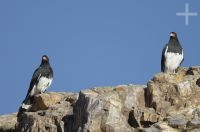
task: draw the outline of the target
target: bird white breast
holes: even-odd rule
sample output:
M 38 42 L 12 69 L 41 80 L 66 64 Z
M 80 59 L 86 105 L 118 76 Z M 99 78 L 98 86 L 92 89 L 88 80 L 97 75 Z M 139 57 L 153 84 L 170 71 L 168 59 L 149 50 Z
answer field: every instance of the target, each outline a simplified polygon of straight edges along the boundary
M 175 73 L 175 71 L 179 66 L 183 59 L 183 49 L 181 54 L 179 54 L 179 53 L 167 52 L 168 48 L 168 46 L 165 52 L 165 59 L 166 57 L 165 62 L 165 69 L 167 69 L 167 72 L 171 72 Z
M 50 86 L 52 82 L 52 78 L 41 77 L 39 80 L 39 81 L 36 87 L 39 92 L 42 93 Z
M 35 84 L 32 89 L 29 95 L 31 96 L 41 93 L 45 92 L 46 89 L 50 86 L 52 82 L 52 78 L 50 78 L 50 79 L 45 77 L 41 77 L 39 80 L 38 84 L 37 85 Z

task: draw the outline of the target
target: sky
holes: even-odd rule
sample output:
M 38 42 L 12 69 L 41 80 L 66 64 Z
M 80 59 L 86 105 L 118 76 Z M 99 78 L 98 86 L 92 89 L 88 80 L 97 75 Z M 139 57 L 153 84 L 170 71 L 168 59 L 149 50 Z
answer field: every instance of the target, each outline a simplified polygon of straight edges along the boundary
M 142 0 L 138 1 L 134 0 L 76 0 L 66 1 L 62 0 L 58 1 L 49 0 L 35 1 L 20 0 L 22 1 L 0 1 L 0 59 L 1 63 L 0 68 L 0 90 L 0 115 L 16 112 L 26 95 L 33 72 L 41 64 L 41 58 L 43 54 L 49 55 L 50 63 L 54 71 L 54 78 L 51 86 L 46 92 L 78 92 L 81 90 L 102 86 L 115 86 L 125 84 L 146 84 L 154 75 L 160 72 L 160 67 L 161 53 L 164 46 L 168 41 L 170 32 L 175 31 L 184 50 L 184 61 L 181 65 L 185 67 L 200 65 L 199 55 L 200 57 L 200 25 L 200 1 L 196 0 L 191 1 L 187 0 L 172 0 L 164 1 L 158 0 L 148 1 Z M 189 12 L 196 12 L 199 16 L 189 16 L 189 25 L 185 25 L 185 16 L 176 16 L 176 13 L 185 12 L 185 4 L 188 3 L 189 8 Z

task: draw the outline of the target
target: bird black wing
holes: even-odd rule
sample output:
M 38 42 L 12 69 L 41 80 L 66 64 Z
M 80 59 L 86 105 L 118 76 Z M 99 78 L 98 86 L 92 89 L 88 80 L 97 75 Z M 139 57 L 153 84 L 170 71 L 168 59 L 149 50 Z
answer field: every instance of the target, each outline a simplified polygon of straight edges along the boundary
M 167 44 L 166 44 L 163 49 L 162 53 L 161 62 L 161 71 L 164 72 L 165 66 L 166 57 L 165 59 L 165 53 L 167 46 Z
M 29 87 L 25 100 L 22 102 L 26 102 L 26 101 L 29 97 L 29 95 L 32 90 L 35 84 L 36 85 L 37 84 L 39 79 L 40 79 L 41 73 L 41 69 L 43 68 L 40 67 L 36 69 L 33 74 Z
M 184 60 L 184 55 L 183 58 L 180 64 L 181 65 L 182 64 Z M 182 48 L 182 52 L 183 54 L 183 50 Z
M 32 104 L 33 98 L 34 97 L 30 97 L 30 93 L 32 90 L 37 81 L 38 78 L 39 80 L 40 75 L 40 71 L 41 67 L 40 67 L 36 69 L 33 74 L 30 84 L 29 89 L 25 98 L 23 101 L 23 104 L 24 104 L 28 105 Z M 22 113 L 27 110 L 25 109 L 27 108 L 23 108 L 23 105 L 21 106 L 20 107 L 18 111 L 17 117 Z
M 34 86 L 35 85 L 37 85 L 41 77 L 43 77 L 52 78 L 53 76 L 53 71 L 51 67 L 49 66 L 45 66 L 41 67 L 41 66 L 35 70 L 32 77 L 29 88 L 28 92 L 26 96 L 26 99 L 28 97 Z

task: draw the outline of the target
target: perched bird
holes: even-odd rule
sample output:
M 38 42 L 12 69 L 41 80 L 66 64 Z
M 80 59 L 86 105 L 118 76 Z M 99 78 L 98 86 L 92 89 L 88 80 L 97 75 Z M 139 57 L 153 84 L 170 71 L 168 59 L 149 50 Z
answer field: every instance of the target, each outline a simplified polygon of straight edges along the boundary
M 171 32 L 170 34 L 170 38 L 168 43 L 165 46 L 162 52 L 161 65 L 161 70 L 162 72 L 175 74 L 176 72 L 176 70 L 180 65 L 183 61 L 184 60 L 183 53 L 183 49 L 180 44 L 176 33 L 175 32 Z
M 44 56 L 43 54 L 42 59 L 40 66 L 34 71 L 30 84 L 28 92 L 20 108 L 18 113 L 20 113 L 24 111 L 28 111 L 28 110 L 31 106 L 33 103 L 33 99 L 34 95 L 41 94 L 39 93 L 44 93 L 49 86 L 51 85 L 53 77 L 53 71 L 49 63 L 49 59 L 45 54 Z

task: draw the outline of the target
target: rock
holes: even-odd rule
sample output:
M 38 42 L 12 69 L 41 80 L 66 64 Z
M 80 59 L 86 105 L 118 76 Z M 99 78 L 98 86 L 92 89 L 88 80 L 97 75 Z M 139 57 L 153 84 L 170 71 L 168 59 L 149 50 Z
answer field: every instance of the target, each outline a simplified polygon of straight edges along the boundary
M 21 115 L 18 117 L 17 130 L 18 131 L 47 131 L 51 132 L 60 131 L 65 131 L 67 130 L 72 131 L 73 121 L 73 103 L 68 99 L 76 101 L 78 96 L 78 94 L 68 93 L 57 93 L 51 92 L 53 93 L 47 93 L 38 95 L 33 99 L 40 102 L 35 103 L 32 109 L 37 110 L 36 112 L 26 112 Z
M 6 115 L 1 115 L 0 118 L 0 132 L 8 131 L 11 132 L 15 132 L 15 126 L 17 122 L 17 113 L 12 113 L 14 114 Z
M 198 78 L 196 82 L 196 83 L 200 88 L 200 78 Z
M 105 132 L 108 131 L 124 131 L 128 132 L 133 130 L 127 121 L 130 117 L 129 118 L 129 114 L 133 108 L 140 108 L 142 109 L 137 109 L 137 111 L 132 118 L 136 118 L 139 119 L 142 115 L 142 110 L 145 106 L 144 95 L 144 89 L 146 86 L 129 85 L 131 86 L 123 85 L 125 86 L 118 86 L 114 88 L 110 87 L 102 88 L 96 88 L 89 90 L 84 90 L 80 92 L 79 97 L 75 106 L 75 122 L 74 131 L 100 131 L 100 130 Z M 134 119 L 129 119 L 132 120 Z
M 157 75 L 150 81 L 149 80 L 148 86 L 146 92 L 146 102 L 148 107 L 151 107 L 155 109 L 157 113 L 161 115 L 161 120 L 168 115 L 175 113 L 184 109 L 186 110 L 188 108 L 199 107 L 200 105 L 198 99 L 199 94 L 200 96 L 200 90 L 198 86 L 197 84 L 196 86 L 196 81 L 200 76 L 200 74 L 190 75 L 186 75 L 187 71 L 185 71 L 185 73 L 173 75 L 165 74 L 162 73 Z M 199 69 L 196 68 L 197 71 L 199 71 Z M 192 72 L 195 73 L 197 73 L 196 72 Z
M 184 68 L 186 72 L 186 75 L 196 75 L 200 74 L 200 70 L 199 66 L 192 66 L 194 67 Z M 183 69 L 183 68 L 182 67 L 182 69 Z
M 45 131 L 76 132 L 100 131 L 103 132 L 131 132 L 135 131 L 152 132 L 159 132 L 200 131 L 200 103 L 199 99 L 200 95 L 200 67 L 192 67 L 188 68 L 179 68 L 176 74 L 157 73 L 147 84 L 147 86 L 143 85 L 121 85 L 114 87 L 98 87 L 91 89 L 82 90 L 79 94 L 73 93 L 57 92 L 53 92 L 36 95 L 34 98 L 34 103 L 30 111 L 22 114 L 17 118 L 15 114 L 0 116 L 0 131 Z
M 159 116 L 159 120 L 157 121 L 167 121 L 169 127 L 176 128 L 182 131 L 184 131 L 199 128 L 199 119 L 197 118 L 194 119 L 194 112 L 199 113 L 197 109 L 198 108 L 200 108 L 199 95 L 200 97 L 200 89 L 197 83 L 200 77 L 200 68 L 198 67 L 192 67 L 190 68 L 185 68 L 179 69 L 178 73 L 174 75 L 172 75 L 161 73 L 156 75 L 152 80 L 148 82 L 148 84 L 145 95 L 146 99 L 146 106 L 152 108 L 154 108 L 156 112 Z M 200 114 L 195 114 L 198 115 Z
M 34 103 L 30 111 L 44 110 L 48 109 L 48 107 L 59 102 L 64 99 L 66 95 L 64 94 L 66 93 L 62 93 L 50 92 L 51 93 L 46 94 L 48 93 L 39 94 L 35 96 L 34 97 Z
M 180 128 L 185 129 L 186 127 L 186 125 L 188 121 L 185 117 L 186 116 L 181 115 L 177 115 L 173 117 L 168 117 L 167 121 L 168 121 L 169 126 L 173 127 L 174 128 Z
M 166 122 L 159 122 L 152 125 L 152 126 L 148 128 L 145 128 L 141 131 L 146 132 L 180 132 L 180 130 L 178 129 L 173 128 L 169 126 Z
M 188 121 L 187 126 L 188 129 L 191 130 L 193 129 L 198 130 L 200 131 L 200 108 L 195 109 L 192 113 L 193 117 L 192 116 L 192 120 Z

